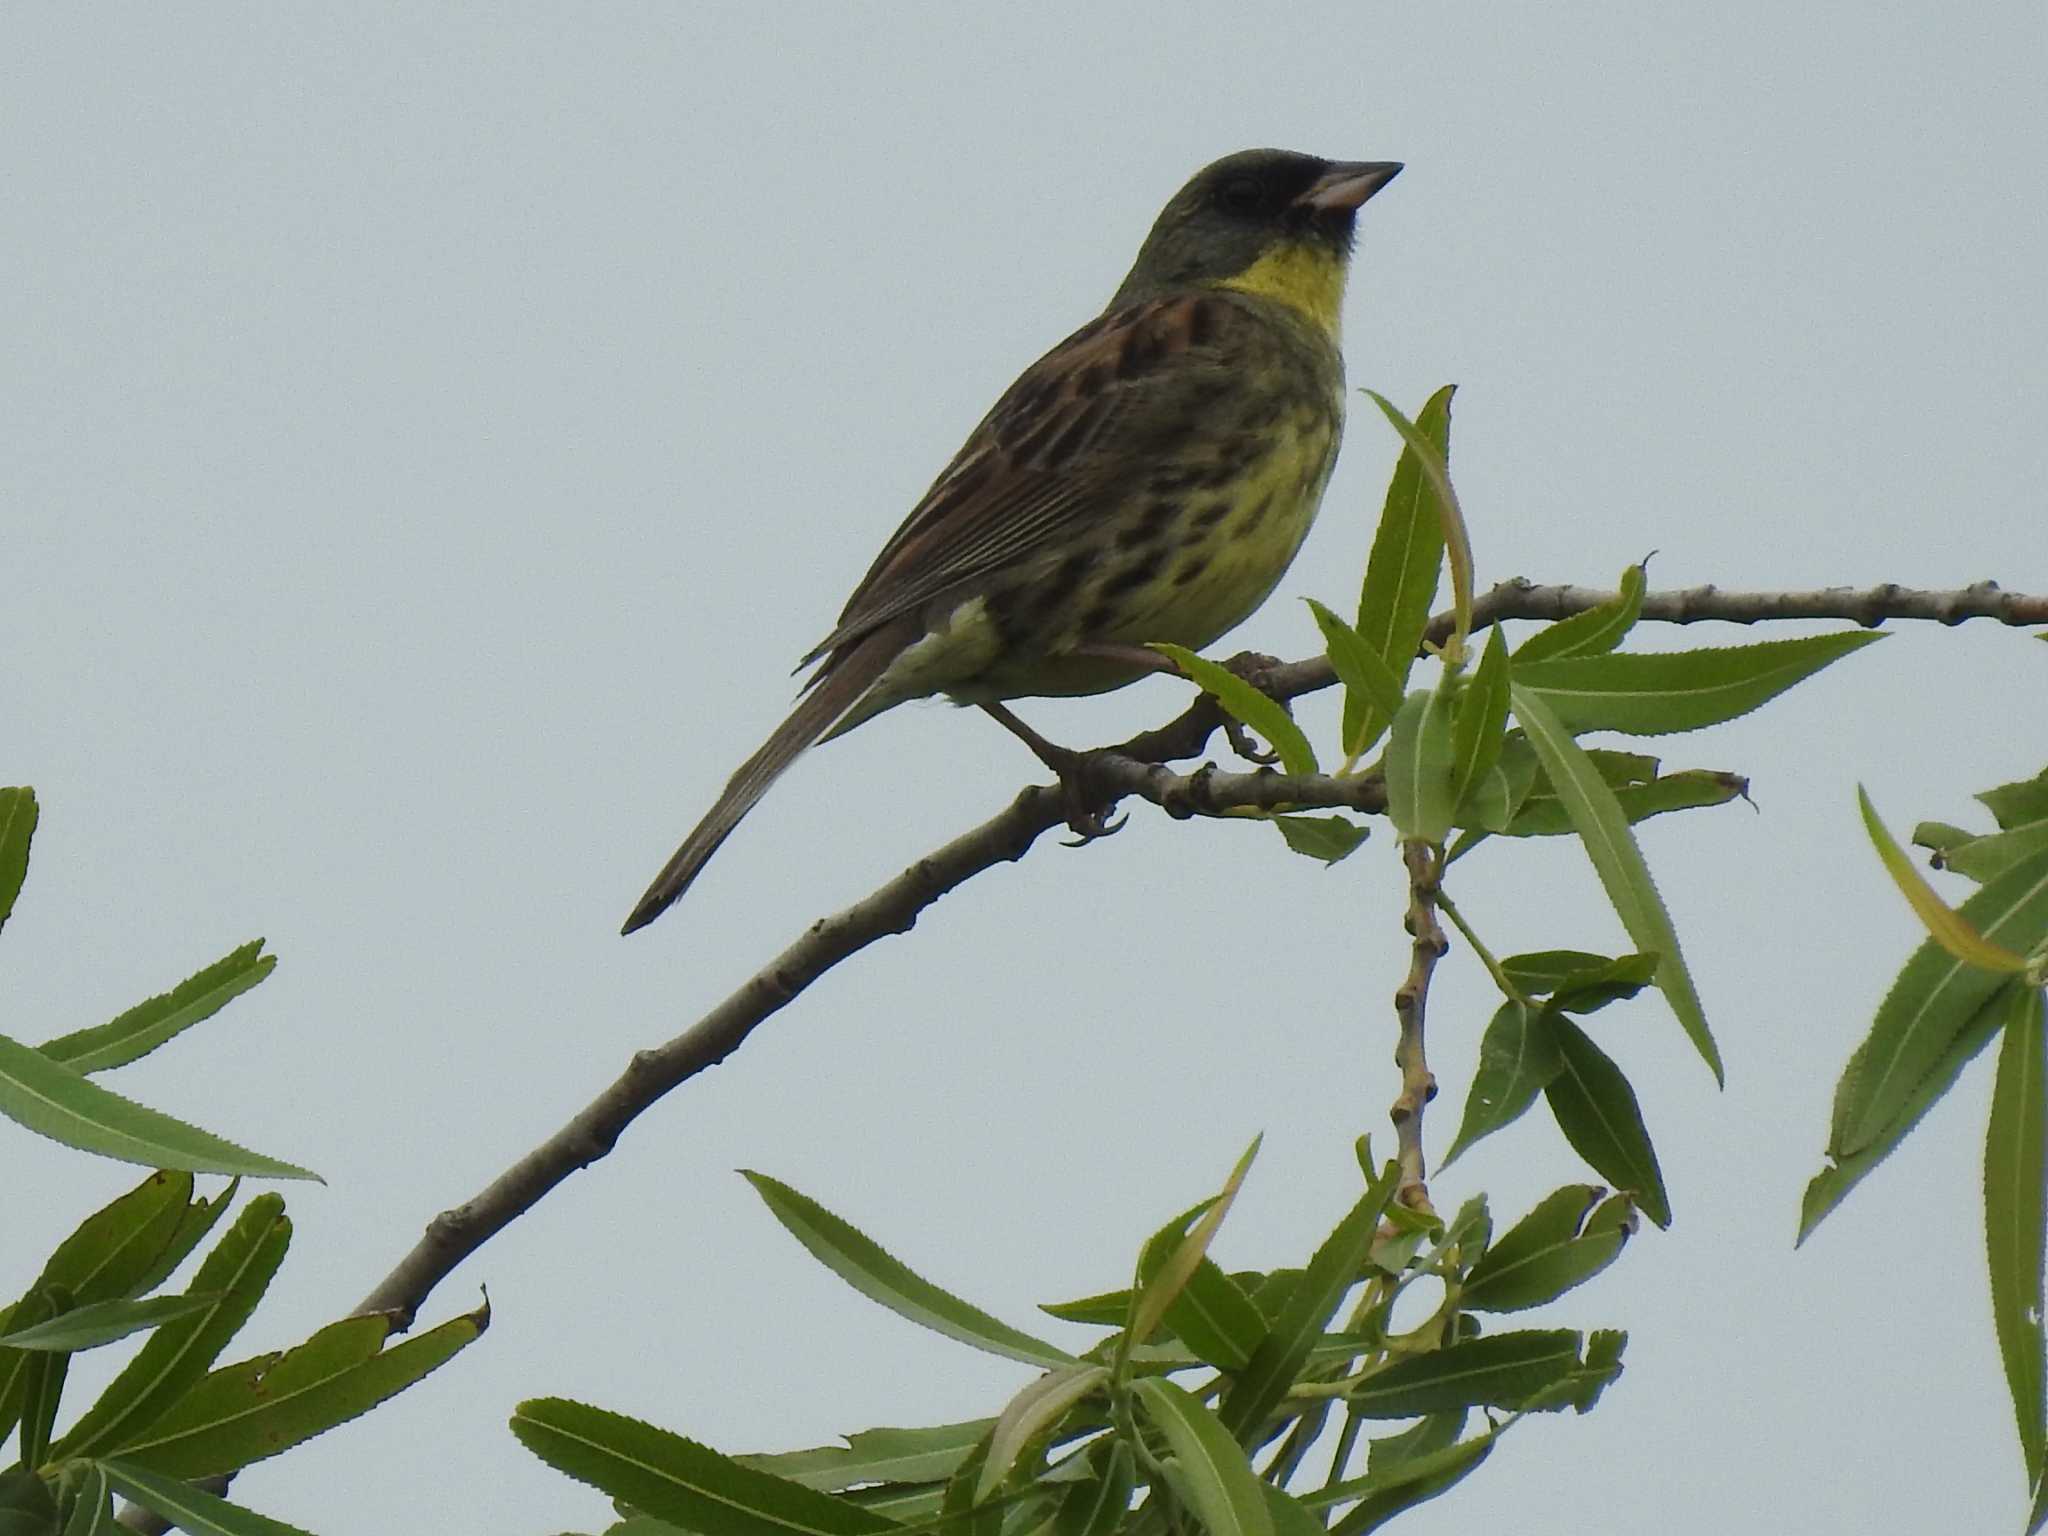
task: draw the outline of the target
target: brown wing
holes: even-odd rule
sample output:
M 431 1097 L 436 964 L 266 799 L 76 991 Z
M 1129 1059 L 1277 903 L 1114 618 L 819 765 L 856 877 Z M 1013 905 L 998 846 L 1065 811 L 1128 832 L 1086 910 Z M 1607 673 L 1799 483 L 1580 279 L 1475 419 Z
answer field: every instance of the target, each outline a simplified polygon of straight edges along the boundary
M 1010 562 L 1111 506 L 1166 456 L 1179 435 L 1202 430 L 1207 413 L 1200 408 L 1230 383 L 1221 347 L 1225 334 L 1258 323 L 1245 307 L 1220 294 L 1192 293 L 1152 299 L 1111 311 L 1074 333 L 1029 368 L 1002 396 L 881 551 L 842 612 L 838 625 L 799 665 L 806 665 L 972 577 Z

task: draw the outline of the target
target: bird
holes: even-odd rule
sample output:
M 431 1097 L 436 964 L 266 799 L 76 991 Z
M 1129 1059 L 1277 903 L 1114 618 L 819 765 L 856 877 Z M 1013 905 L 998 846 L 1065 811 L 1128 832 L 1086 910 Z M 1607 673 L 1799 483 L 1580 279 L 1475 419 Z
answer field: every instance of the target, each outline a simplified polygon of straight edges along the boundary
M 642 929 L 680 898 L 736 826 L 799 755 L 910 699 L 942 694 L 990 713 L 1057 770 L 1076 756 L 1047 743 L 1006 708 L 1010 699 L 1103 693 L 1163 668 L 1152 642 L 1202 649 L 1246 619 L 1276 587 L 1311 527 L 1336 458 L 1345 414 L 1339 319 L 1358 209 L 1402 171 L 1400 162 L 1339 161 L 1270 148 L 1235 152 L 1198 170 L 1163 207 L 1106 308 L 1028 367 L 995 403 L 877 555 L 830 631 L 797 664 L 815 668 L 790 715 L 740 768 L 631 911 L 621 932 Z

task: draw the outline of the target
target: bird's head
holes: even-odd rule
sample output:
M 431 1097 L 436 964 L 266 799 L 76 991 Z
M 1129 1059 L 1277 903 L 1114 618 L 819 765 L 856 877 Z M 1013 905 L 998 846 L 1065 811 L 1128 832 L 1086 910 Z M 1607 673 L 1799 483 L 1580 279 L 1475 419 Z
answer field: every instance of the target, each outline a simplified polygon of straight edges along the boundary
M 1390 162 L 1342 162 L 1282 150 L 1254 149 L 1227 156 L 1198 171 L 1159 214 L 1114 302 L 1119 304 L 1198 287 L 1227 287 L 1287 302 L 1334 332 L 1357 209 L 1396 176 L 1403 166 Z

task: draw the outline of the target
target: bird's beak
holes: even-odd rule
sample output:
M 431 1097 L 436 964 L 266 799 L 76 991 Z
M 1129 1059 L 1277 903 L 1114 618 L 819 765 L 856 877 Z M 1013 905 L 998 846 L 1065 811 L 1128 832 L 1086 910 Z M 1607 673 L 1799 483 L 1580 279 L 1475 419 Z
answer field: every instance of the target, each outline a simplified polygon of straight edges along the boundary
M 1391 181 L 1404 168 L 1400 162 L 1335 162 L 1297 199 L 1297 205 L 1319 212 L 1355 210 Z

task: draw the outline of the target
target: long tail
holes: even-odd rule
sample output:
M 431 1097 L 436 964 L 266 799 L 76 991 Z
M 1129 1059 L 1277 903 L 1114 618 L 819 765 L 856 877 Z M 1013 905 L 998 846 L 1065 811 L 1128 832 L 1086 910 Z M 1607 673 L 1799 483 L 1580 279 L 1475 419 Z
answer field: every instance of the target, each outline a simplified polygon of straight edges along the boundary
M 794 711 L 735 773 L 722 794 L 655 879 L 626 920 L 621 932 L 628 935 L 653 921 L 682 895 L 719 847 L 783 772 L 856 704 L 913 637 L 912 625 L 894 622 L 868 636 L 828 663 Z

